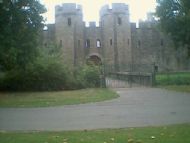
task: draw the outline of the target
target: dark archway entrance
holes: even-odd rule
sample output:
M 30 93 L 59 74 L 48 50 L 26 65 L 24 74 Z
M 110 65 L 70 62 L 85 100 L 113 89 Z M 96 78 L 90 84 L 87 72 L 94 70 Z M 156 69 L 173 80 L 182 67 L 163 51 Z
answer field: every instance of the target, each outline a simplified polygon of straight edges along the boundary
M 87 60 L 87 64 L 101 65 L 102 65 L 102 62 L 100 57 L 96 55 L 92 55 L 88 57 Z
M 100 77 L 99 76 L 100 82 L 100 87 L 106 87 L 105 82 L 105 78 L 104 74 L 103 65 L 101 58 L 98 54 L 94 54 L 89 56 L 88 57 L 86 61 L 87 65 L 94 66 L 95 64 L 95 67 L 99 67 L 99 71 Z

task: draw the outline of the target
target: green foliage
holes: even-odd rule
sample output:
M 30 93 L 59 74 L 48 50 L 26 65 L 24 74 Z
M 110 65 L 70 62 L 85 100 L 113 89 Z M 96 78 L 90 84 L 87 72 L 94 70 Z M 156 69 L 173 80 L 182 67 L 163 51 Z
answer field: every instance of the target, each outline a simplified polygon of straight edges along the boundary
M 45 59 L 40 59 L 38 60 L 32 64 L 28 65 L 24 70 L 22 69 L 17 69 L 6 72 L 5 77 L 3 80 L 3 85 L 1 85 L 2 90 L 28 90 L 60 90 L 66 88 L 67 88 L 66 81 L 67 83 L 67 75 L 66 68 L 58 62 L 56 61 L 51 60 L 49 61 L 45 61 Z
M 39 3 L 39 1 L 35 0 L 19 0 L 15 1 L 11 0 L 3 0 L 3 1 L 0 5 L 0 39 L 0 66 L 1 64 L 3 70 L 5 71 L 7 70 L 11 70 L 15 68 L 25 68 L 27 64 L 34 60 L 37 54 L 38 54 L 37 47 L 39 36 L 40 31 L 43 29 L 43 17 L 40 15 L 45 12 L 45 10 L 44 6 Z
M 180 125 L 175 125 L 155 127 L 149 127 L 118 129 L 107 129 L 91 130 L 75 131 L 53 132 L 42 132 L 38 131 L 34 132 L 4 132 L 0 133 L 0 141 L 3 143 L 21 143 L 25 142 L 32 143 L 83 143 L 188 143 L 190 142 L 190 138 L 189 134 L 190 130 L 190 124 L 184 124 Z
M 0 107 L 42 107 L 70 105 L 83 104 L 83 103 L 96 102 L 112 99 L 118 97 L 118 94 L 112 90 L 99 88 L 92 88 L 88 89 L 73 90 L 65 91 L 56 91 L 36 92 L 1 92 L 0 95 Z
M 38 0 L 4 0 L 0 5 L 0 68 L 5 74 L 4 76 L 0 76 L 0 90 L 50 90 L 71 89 L 75 89 L 87 87 L 99 87 L 100 83 L 100 79 L 99 72 L 98 68 L 94 66 L 86 66 L 81 68 L 81 71 L 77 71 L 75 74 L 66 67 L 62 62 L 63 61 L 59 46 L 55 46 L 55 44 L 50 44 L 46 47 L 38 48 L 40 36 L 40 32 L 42 31 L 43 27 L 43 18 L 41 14 L 45 12 L 44 6 L 40 4 Z
M 47 47 L 39 48 L 40 53 L 38 57 L 33 62 L 28 64 L 25 68 L 17 68 L 7 71 L 3 74 L 0 74 L 0 90 L 15 91 L 37 91 L 58 90 L 79 89 L 83 88 L 94 87 L 100 87 L 100 70 L 98 66 L 92 65 L 86 65 L 76 69 L 76 71 L 73 71 L 69 68 L 63 64 L 62 60 L 63 61 L 59 47 L 52 44 L 53 45 L 51 45 Z
M 15 68 L 8 71 L 6 71 L 4 76 L 1 80 L 0 87 L 1 90 L 8 90 L 8 91 L 12 90 L 17 91 L 15 90 L 24 91 L 30 91 L 39 90 L 37 91 L 44 90 L 57 90 L 68 89 L 69 87 L 68 82 L 71 75 L 67 68 L 63 65 L 59 50 L 52 51 L 50 55 L 50 49 L 56 49 L 57 47 L 52 45 L 49 49 L 45 48 L 39 48 L 39 56 L 35 58 L 36 59 L 26 65 L 25 68 Z
M 190 85 L 190 73 L 186 72 L 188 73 L 169 73 L 157 74 L 156 77 L 156 84 L 159 85 Z
M 176 47 L 179 46 L 187 46 L 189 50 L 189 56 L 190 54 L 190 1 L 188 0 L 157 0 L 158 5 L 156 9 L 156 14 L 159 18 L 161 26 L 161 27 L 165 32 L 171 36 L 173 40 L 176 45 Z
M 24 69 L 16 69 L 6 72 L 4 76 L 1 77 L 0 88 L 0 90 L 17 91 L 39 91 L 56 90 L 60 90 L 77 89 L 93 87 L 100 87 L 100 73 L 98 67 L 94 66 L 85 66 L 80 68 L 81 71 L 77 71 L 75 74 L 62 64 L 59 60 L 52 58 L 38 58 L 34 63 L 30 64 Z
M 100 67 L 92 64 L 90 65 L 85 65 L 77 69 L 75 74 L 76 76 L 77 81 L 79 86 L 84 87 L 100 87 L 101 79 L 100 80 L 101 71 Z

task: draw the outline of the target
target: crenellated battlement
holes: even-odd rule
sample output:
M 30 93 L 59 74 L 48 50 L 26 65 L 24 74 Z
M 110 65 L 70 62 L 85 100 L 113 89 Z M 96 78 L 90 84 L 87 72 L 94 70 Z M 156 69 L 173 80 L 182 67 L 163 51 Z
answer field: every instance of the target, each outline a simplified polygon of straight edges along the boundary
M 139 27 L 137 28 L 142 29 L 146 29 L 149 28 L 147 29 L 155 28 L 156 24 L 156 22 L 154 21 L 140 21 L 139 23 Z
M 89 27 L 96 27 L 96 22 L 89 22 Z
M 101 17 L 105 15 L 114 14 L 127 14 L 128 16 L 129 12 L 129 8 L 127 4 L 123 3 L 113 3 L 110 8 L 109 5 L 105 5 L 101 8 L 100 13 L 100 15 Z
M 80 5 L 78 5 L 74 3 L 64 3 L 64 4 L 56 6 L 55 9 L 55 15 L 56 17 L 63 14 L 73 14 L 82 15 L 83 14 L 82 11 L 82 6 Z
M 129 8 L 127 4 L 123 3 L 114 3 L 111 5 L 105 5 L 101 8 L 100 13 L 100 20 L 99 25 L 92 21 L 87 24 L 83 21 L 83 17 L 82 6 L 74 3 L 66 3 L 55 7 L 55 24 L 47 25 L 47 29 L 43 31 L 43 37 L 42 44 L 46 47 L 49 45 L 53 45 L 55 44 L 61 48 L 61 54 L 63 58 L 63 64 L 71 66 L 71 70 L 75 66 L 87 63 L 90 60 L 96 64 L 102 64 L 113 69 L 114 73 L 116 71 L 124 72 L 129 71 L 126 67 L 133 65 L 151 65 L 153 64 L 157 66 L 160 72 L 169 69 L 174 70 L 179 66 L 179 62 L 185 69 L 190 68 L 190 66 L 187 67 L 187 62 L 190 64 L 186 59 L 187 59 L 186 51 L 178 52 L 180 51 L 175 52 L 172 44 L 173 44 L 168 35 L 165 35 L 156 28 L 157 21 L 155 19 L 153 14 L 149 12 L 147 21 L 141 21 L 137 24 L 135 23 L 131 23 L 129 17 Z M 181 58 L 181 61 L 175 60 L 177 55 L 179 55 L 177 59 Z M 139 70 L 134 66 L 132 66 L 132 70 Z

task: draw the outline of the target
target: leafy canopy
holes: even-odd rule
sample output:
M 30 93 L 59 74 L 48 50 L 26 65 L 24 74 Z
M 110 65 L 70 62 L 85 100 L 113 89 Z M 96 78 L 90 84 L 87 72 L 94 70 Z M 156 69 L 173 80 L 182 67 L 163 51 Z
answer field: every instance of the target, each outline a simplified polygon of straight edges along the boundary
M 41 14 L 45 12 L 45 7 L 41 4 L 40 4 L 38 0 L 3 0 L 0 4 L 0 63 L 1 69 L 6 70 L 10 70 L 16 68 L 25 68 L 27 64 L 33 60 L 36 57 L 37 53 L 37 47 L 39 36 L 40 30 L 44 29 L 43 28 L 43 18 Z
M 158 5 L 156 9 L 156 14 L 160 20 L 161 27 L 166 33 L 170 34 L 176 46 L 187 46 L 189 51 L 189 56 L 190 54 L 190 0 L 157 0 Z

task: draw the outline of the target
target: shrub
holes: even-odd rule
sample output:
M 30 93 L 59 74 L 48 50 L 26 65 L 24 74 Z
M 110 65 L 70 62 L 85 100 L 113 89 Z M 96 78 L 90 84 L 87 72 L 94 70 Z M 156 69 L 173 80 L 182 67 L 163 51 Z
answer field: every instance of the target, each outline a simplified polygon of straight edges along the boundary
M 157 85 L 190 85 L 190 73 L 186 72 L 182 73 L 181 72 L 177 72 L 175 73 L 171 73 L 161 74 L 157 74 L 156 77 L 156 81 Z
M 0 83 L 0 90 L 17 91 L 39 91 L 56 90 L 60 90 L 77 89 L 93 87 L 100 87 L 100 70 L 98 66 L 91 65 L 89 66 L 86 65 L 81 67 L 77 69 L 74 73 L 67 68 L 61 63 L 53 59 L 49 60 L 45 59 L 42 58 L 27 66 L 26 69 L 16 69 L 6 72 L 2 79 Z
M 4 73 L 2 77 L 0 74 L 0 90 L 25 91 L 38 91 L 57 90 L 78 89 L 92 87 L 100 87 L 100 69 L 99 67 L 92 64 L 91 65 L 87 65 L 80 67 L 75 70 L 68 70 L 71 69 L 62 64 L 64 63 L 61 61 L 63 61 L 62 56 L 59 51 L 60 50 L 58 46 L 53 46 L 45 49 L 40 49 L 40 57 L 37 57 L 36 60 L 26 66 L 25 69 L 13 69 Z
M 100 80 L 101 71 L 100 67 L 95 65 L 85 65 L 82 67 L 78 68 L 76 72 L 75 73 L 79 88 L 80 87 L 100 87 L 101 79 Z
M 39 60 L 34 63 L 27 66 L 26 69 L 17 69 L 6 72 L 6 73 L 0 86 L 1 90 L 58 90 L 65 89 L 69 88 L 69 85 L 67 85 L 67 80 L 68 80 L 67 76 L 69 73 L 64 66 L 60 63 L 56 61 L 50 60 L 51 61 Z

